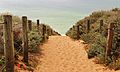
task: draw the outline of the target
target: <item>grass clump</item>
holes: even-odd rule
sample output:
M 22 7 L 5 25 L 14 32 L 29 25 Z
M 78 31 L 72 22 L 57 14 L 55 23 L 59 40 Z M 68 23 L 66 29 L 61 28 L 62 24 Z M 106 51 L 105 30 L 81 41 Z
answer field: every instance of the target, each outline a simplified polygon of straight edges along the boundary
M 102 36 L 99 34 L 98 36 L 97 34 L 95 38 L 94 36 L 94 41 L 90 43 L 90 47 L 87 53 L 88 53 L 88 58 L 93 58 L 91 57 L 99 56 L 100 57 L 101 55 L 102 59 L 105 55 L 105 50 L 106 42 L 106 38 Z
M 44 39 L 43 38 L 41 35 L 39 35 L 37 31 L 31 31 L 28 33 L 28 37 L 29 47 L 29 52 L 38 52 L 38 48 L 39 44 L 43 42 Z

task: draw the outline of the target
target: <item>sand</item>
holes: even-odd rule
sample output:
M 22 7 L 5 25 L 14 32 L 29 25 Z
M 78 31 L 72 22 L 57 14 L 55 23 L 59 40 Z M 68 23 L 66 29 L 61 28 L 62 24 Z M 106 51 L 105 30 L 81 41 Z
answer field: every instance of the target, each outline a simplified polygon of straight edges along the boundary
M 85 47 L 86 45 L 79 41 L 74 41 L 69 38 L 70 37 L 64 36 L 51 36 L 47 42 L 42 46 L 41 47 L 43 51 L 41 52 L 43 53 L 42 57 L 41 57 L 38 56 L 39 59 L 40 57 L 39 61 L 37 68 L 36 67 L 35 72 L 115 72 L 114 70 L 110 70 L 99 64 L 95 64 L 93 61 L 93 59 L 89 59 L 87 58 L 87 54 L 85 50 Z M 120 71 L 115 71 L 118 72 Z

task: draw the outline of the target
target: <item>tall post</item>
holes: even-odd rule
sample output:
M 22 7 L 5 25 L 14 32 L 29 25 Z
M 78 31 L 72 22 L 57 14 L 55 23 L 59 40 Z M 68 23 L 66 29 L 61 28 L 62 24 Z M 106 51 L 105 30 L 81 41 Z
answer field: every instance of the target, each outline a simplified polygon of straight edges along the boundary
M 39 24 L 39 18 L 37 21 L 37 29 L 39 32 L 39 26 L 40 22 Z
M 43 23 L 43 36 L 45 36 L 46 31 L 46 27 Z
M 23 51 L 24 55 L 23 53 L 23 61 L 27 63 L 28 63 L 28 39 L 27 26 L 27 17 L 25 16 L 22 17 L 22 21 L 23 33 L 23 45 L 24 43 Z
M 79 25 L 77 26 L 77 30 L 78 40 L 80 38 L 79 35 L 80 34 L 79 31 Z
M 54 30 L 50 29 L 50 35 L 53 35 L 53 31 Z
M 51 27 L 49 30 L 49 36 L 51 36 Z
M 100 24 L 99 31 L 101 34 L 103 24 L 103 20 L 100 20 Z
M 32 21 L 30 20 L 28 20 L 28 26 L 30 32 L 32 29 Z
M 110 23 L 108 27 L 108 32 L 107 41 L 106 54 L 108 56 L 109 56 L 112 48 L 112 44 L 113 36 L 113 29 L 114 23 Z
M 79 25 L 78 25 L 74 27 L 76 28 L 75 29 L 77 33 L 77 39 L 79 39 Z
M 46 34 L 49 35 L 49 27 L 47 25 L 46 30 Z
M 12 24 L 12 16 L 10 15 L 4 15 L 4 35 L 5 33 L 4 37 L 5 36 L 4 40 L 5 44 L 4 48 L 5 46 L 4 50 L 5 58 L 6 68 L 6 72 L 14 72 L 14 59 L 15 61 L 14 56 L 14 48 L 13 37 Z
M 88 34 L 90 30 L 90 20 L 87 20 L 87 27 L 86 28 Z
M 45 41 L 46 39 L 46 25 L 43 24 L 43 37 Z

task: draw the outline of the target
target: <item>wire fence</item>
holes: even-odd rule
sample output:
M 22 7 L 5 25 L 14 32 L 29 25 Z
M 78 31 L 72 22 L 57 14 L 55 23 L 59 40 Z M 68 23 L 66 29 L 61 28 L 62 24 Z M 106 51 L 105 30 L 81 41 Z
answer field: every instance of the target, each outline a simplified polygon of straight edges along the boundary
M 6 64 L 4 64 L 0 70 L 0 72 L 3 72 L 6 67 Z M 22 49 L 20 45 L 19 48 L 21 49 L 17 50 L 17 53 L 16 51 L 15 55 L 19 54 Z M 14 61 L 16 59 L 12 59 L 14 60 L 11 60 L 8 64 Z

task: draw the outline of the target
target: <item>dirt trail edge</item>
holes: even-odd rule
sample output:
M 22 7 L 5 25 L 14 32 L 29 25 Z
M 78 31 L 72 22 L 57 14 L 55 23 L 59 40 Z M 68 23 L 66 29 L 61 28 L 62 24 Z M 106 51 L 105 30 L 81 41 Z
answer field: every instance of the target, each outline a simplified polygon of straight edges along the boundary
M 91 60 L 87 58 L 87 54 L 84 48 L 85 48 L 85 45 L 83 44 L 79 41 L 74 41 L 69 38 L 70 37 L 64 36 L 53 36 L 49 37 L 48 43 L 47 41 L 43 46 L 40 47 L 43 49 L 42 54 L 43 52 L 43 56 L 38 58 L 40 58 L 40 60 L 36 69 L 35 68 L 35 72 L 114 72 L 116 71 L 110 70 L 98 64 L 95 64 L 91 58 Z

